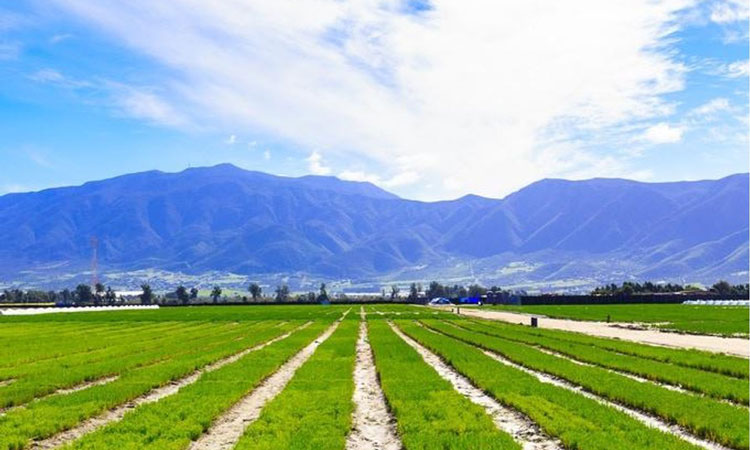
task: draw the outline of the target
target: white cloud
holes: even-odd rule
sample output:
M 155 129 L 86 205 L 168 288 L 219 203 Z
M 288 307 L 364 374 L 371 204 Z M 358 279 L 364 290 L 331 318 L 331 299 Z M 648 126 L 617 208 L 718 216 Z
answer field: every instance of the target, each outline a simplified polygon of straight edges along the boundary
M 55 0 L 58 4 L 165 67 L 158 99 L 146 96 L 135 111 L 146 118 L 165 119 L 178 110 L 192 123 L 209 123 L 223 128 L 259 131 L 307 149 L 321 148 L 341 159 L 373 161 L 384 168 L 394 186 L 414 184 L 421 172 L 451 181 L 441 188 L 419 194 L 425 199 L 473 192 L 498 197 L 540 177 L 585 174 L 622 175 L 631 169 L 616 154 L 597 155 L 582 135 L 597 136 L 672 112 L 673 106 L 661 96 L 684 88 L 684 66 L 666 40 L 679 28 L 678 13 L 694 3 L 690 0 L 604 2 L 597 0 L 545 1 L 435 0 L 430 11 L 417 15 L 404 15 L 400 0 L 309 0 L 260 2 L 176 0 L 170 2 Z
M 232 134 L 225 140 L 225 144 L 229 145 L 233 145 L 237 142 L 237 138 L 236 135 Z
M 351 181 L 355 181 L 368 182 L 376 184 L 381 184 L 381 178 L 377 175 L 358 170 L 346 170 L 339 173 L 338 177 L 343 180 Z
M 724 75 L 730 78 L 748 77 L 750 73 L 750 60 L 741 60 L 722 66 L 721 71 Z
M 721 0 L 713 3 L 711 7 L 710 20 L 716 23 L 724 24 L 743 21 L 747 21 L 750 17 L 750 5 L 747 0 Z
M 312 174 L 317 175 L 328 175 L 331 173 L 331 169 L 324 165 L 322 156 L 318 151 L 313 151 L 306 159 L 308 165 L 308 169 Z
M 662 122 L 648 128 L 642 136 L 642 140 L 646 141 L 653 144 L 663 144 L 680 142 L 684 131 L 682 127 L 677 126 L 673 126 L 667 123 Z
M 700 106 L 695 108 L 688 113 L 688 115 L 693 116 L 705 117 L 712 116 L 719 112 L 727 111 L 731 110 L 730 104 L 727 98 L 719 98 L 713 99 L 706 103 Z
M 154 124 L 175 127 L 184 127 L 189 121 L 169 103 L 151 89 L 150 88 L 131 86 L 120 83 L 106 82 L 104 84 L 110 93 L 115 107 L 122 113 L 133 118 L 142 119 Z
M 271 158 L 271 152 L 269 150 L 265 150 L 263 153 L 263 156 L 265 160 L 270 160 Z

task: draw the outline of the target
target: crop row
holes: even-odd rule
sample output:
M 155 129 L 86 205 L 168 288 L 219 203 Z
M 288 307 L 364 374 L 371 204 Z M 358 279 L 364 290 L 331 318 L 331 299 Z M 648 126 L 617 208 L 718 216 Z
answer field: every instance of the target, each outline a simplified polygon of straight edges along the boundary
M 582 344 L 613 351 L 624 354 L 668 363 L 680 366 L 694 368 L 712 372 L 719 373 L 746 380 L 750 377 L 750 370 L 747 359 L 738 357 L 690 349 L 681 349 L 660 347 L 612 339 L 590 336 L 583 334 L 564 331 L 536 328 L 520 327 L 516 325 L 502 323 L 495 321 L 476 321 L 501 331 L 514 329 L 525 334 L 553 338 Z
M 281 335 L 301 324 L 297 322 L 290 322 L 278 327 L 273 324 L 253 330 L 239 339 L 227 341 L 221 337 L 208 337 L 161 361 L 157 364 L 140 367 L 121 373 L 117 380 L 65 395 L 47 397 L 10 411 L 0 417 L 0 449 L 14 449 L 26 447 L 29 439 L 42 439 L 72 427 L 82 421 L 100 414 L 112 408 L 130 401 L 154 389 L 186 376 L 198 369 L 247 348 Z
M 580 361 L 640 376 L 653 381 L 669 384 L 720 399 L 725 399 L 748 405 L 750 401 L 749 395 L 750 385 L 747 379 L 740 379 L 698 369 L 674 365 L 669 363 L 642 358 L 584 344 L 523 332 L 523 327 L 505 327 L 501 329 L 482 323 L 460 321 L 454 323 L 469 330 L 526 344 L 532 344 L 567 356 Z
M 76 323 L 80 326 L 87 323 L 96 323 L 100 324 L 109 323 L 134 322 L 160 322 L 177 321 L 181 322 L 198 321 L 244 321 L 267 320 L 312 320 L 319 319 L 324 314 L 323 309 L 327 312 L 332 312 L 331 316 L 332 320 L 341 316 L 351 306 L 345 305 L 328 305 L 324 307 L 317 304 L 308 305 L 259 305 L 235 308 L 222 306 L 204 306 L 192 308 L 164 308 L 144 310 L 119 310 L 103 312 L 79 312 L 67 314 L 48 314 L 25 316 L 0 316 L 0 323 L 7 324 L 28 323 Z
M 14 324 L 4 324 L 0 329 L 0 337 L 4 345 L 0 352 L 0 368 L 15 367 L 25 364 L 68 355 L 93 351 L 106 347 L 117 341 L 122 337 L 133 336 L 155 329 L 168 329 L 175 326 L 174 321 L 164 323 L 130 324 L 92 325 L 77 327 L 73 324 L 25 324 L 21 326 Z M 12 338 L 5 328 L 21 328 L 18 333 L 12 333 Z
M 608 400 L 637 409 L 661 418 L 669 423 L 674 423 L 688 430 L 697 436 L 734 448 L 745 449 L 749 445 L 747 424 L 750 419 L 747 408 L 728 404 L 705 397 L 669 390 L 652 383 L 643 383 L 596 366 L 584 366 L 559 357 L 545 353 L 532 346 L 497 337 L 465 330 L 439 321 L 425 321 L 426 325 L 444 334 L 497 353 L 520 365 L 564 379 Z
M 695 448 L 690 444 L 671 435 L 652 428 L 615 409 L 558 386 L 540 381 L 534 376 L 512 367 L 507 366 L 486 355 L 477 347 L 417 325 L 413 322 L 397 321 L 397 326 L 408 335 L 438 355 L 477 386 L 504 404 L 521 412 L 534 421 L 549 435 L 559 438 L 565 447 L 586 450 L 597 449 L 617 450 L 644 449 L 686 449 Z
M 497 429 L 483 409 L 455 391 L 452 385 L 441 377 L 423 361 L 420 355 L 393 332 L 384 320 L 367 321 L 370 328 L 370 339 L 382 388 L 389 406 L 397 421 L 398 432 L 405 448 L 410 449 L 442 448 L 459 449 L 521 449 L 510 435 Z
M 30 364 L 18 368 L 2 370 L 0 373 L 6 372 L 14 380 L 11 384 L 0 388 L 0 407 L 7 407 L 25 403 L 36 397 L 46 395 L 58 389 L 70 387 L 76 384 L 118 374 L 125 370 L 156 362 L 185 348 L 207 336 L 222 336 L 231 339 L 247 331 L 247 325 L 233 327 L 226 325 L 203 324 L 199 327 L 188 327 L 184 330 L 175 331 L 165 334 L 160 330 L 145 333 L 137 339 L 128 341 L 96 353 L 96 357 L 92 353 L 78 354 L 74 356 L 42 361 L 36 364 Z
M 312 325 L 296 332 L 287 338 L 250 353 L 242 358 L 215 371 L 204 373 L 196 382 L 185 387 L 175 394 L 164 398 L 159 402 L 143 405 L 129 413 L 121 420 L 111 424 L 74 442 L 70 447 L 76 449 L 96 449 L 107 448 L 130 449 L 174 449 L 185 448 L 204 433 L 218 416 L 247 394 L 329 326 L 331 322 L 317 322 Z
M 310 358 L 296 373 L 284 390 L 274 399 L 265 405 L 259 418 L 248 427 L 236 446 L 237 450 L 248 449 L 312 448 L 325 449 L 344 448 L 346 437 L 351 427 L 352 397 L 354 386 L 352 375 L 355 359 L 358 324 L 352 320 L 345 320 L 339 327 L 315 352 Z

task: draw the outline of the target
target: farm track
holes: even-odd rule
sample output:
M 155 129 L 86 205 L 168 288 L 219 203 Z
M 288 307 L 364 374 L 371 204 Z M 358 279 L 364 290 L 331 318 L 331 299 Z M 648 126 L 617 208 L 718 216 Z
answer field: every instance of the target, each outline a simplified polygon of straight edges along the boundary
M 641 330 L 618 327 L 602 322 L 581 321 L 541 317 L 538 322 L 539 328 L 544 328 L 575 332 L 608 338 L 612 338 L 658 346 L 677 348 L 692 348 L 717 353 L 725 353 L 750 359 L 750 340 L 739 338 L 728 338 L 705 335 L 697 335 L 648 330 Z M 470 308 L 464 308 L 460 314 L 463 316 L 502 321 L 517 324 L 528 324 L 532 315 L 499 311 L 474 310 Z
M 393 323 L 389 323 L 394 332 L 421 355 L 424 361 L 429 365 L 444 379 L 448 381 L 453 385 L 454 389 L 474 403 L 484 408 L 491 417 L 497 428 L 509 433 L 516 441 L 522 444 L 524 450 L 543 450 L 562 449 L 560 441 L 545 434 L 535 422 L 516 410 L 504 406 L 475 386 L 467 379 L 446 363 L 438 356 L 405 334 Z
M 360 312 L 361 319 L 356 351 L 357 355 L 354 373 L 355 388 L 353 398 L 355 409 L 353 417 L 352 429 L 347 438 L 346 450 L 365 450 L 369 449 L 396 450 L 401 449 L 402 445 L 397 433 L 395 420 L 390 413 L 379 382 L 372 351 L 368 338 L 366 316 L 363 307 Z
M 42 440 L 34 441 L 29 448 L 35 450 L 58 448 L 84 436 L 106 425 L 120 420 L 130 411 L 142 405 L 156 402 L 166 397 L 174 394 L 184 387 L 197 381 L 203 374 L 217 370 L 242 358 L 247 355 L 288 337 L 295 332 L 308 327 L 312 322 L 310 321 L 288 332 L 260 344 L 241 351 L 221 360 L 211 363 L 183 378 L 174 381 L 164 386 L 152 390 L 99 416 L 88 419 L 74 427 L 58 434 Z
M 711 450 L 730 450 L 730 448 L 695 436 L 681 427 L 665 422 L 661 419 L 633 408 L 619 404 L 587 391 L 583 388 L 567 380 L 539 371 L 531 369 L 516 363 L 495 352 L 483 349 L 473 343 L 465 342 L 480 350 L 487 356 L 505 365 L 524 372 L 535 377 L 541 382 L 551 384 L 571 391 L 604 405 L 622 412 L 648 426 L 673 435 L 704 449 Z M 430 331 L 452 339 L 461 340 L 434 329 L 426 327 Z
M 337 320 L 317 338 L 296 354 L 248 395 L 242 399 L 217 419 L 205 433 L 197 440 L 192 442 L 189 448 L 191 450 L 221 450 L 233 448 L 238 442 L 248 425 L 258 418 L 264 406 L 281 392 L 293 377 L 296 370 L 304 364 L 321 344 L 333 333 L 349 311 L 341 318 Z

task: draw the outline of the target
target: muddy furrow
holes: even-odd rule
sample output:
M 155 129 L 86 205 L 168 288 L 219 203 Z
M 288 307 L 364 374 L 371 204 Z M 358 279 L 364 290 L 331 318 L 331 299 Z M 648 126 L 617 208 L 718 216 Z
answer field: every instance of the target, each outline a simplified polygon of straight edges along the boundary
M 389 411 L 380 385 L 375 367 L 373 355 L 368 339 L 366 318 L 363 308 L 360 313 L 362 318 L 356 350 L 357 354 L 354 372 L 354 381 L 355 385 L 353 400 L 355 407 L 353 418 L 352 429 L 347 438 L 346 450 L 364 450 L 373 449 L 396 450 L 403 448 L 396 430 L 396 423 Z
M 228 357 L 207 365 L 187 376 L 150 391 L 126 403 L 116 407 L 98 416 L 85 420 L 75 427 L 45 439 L 31 442 L 30 449 L 34 450 L 49 449 L 60 447 L 113 422 L 121 420 L 126 413 L 141 405 L 156 402 L 167 396 L 177 393 L 180 389 L 197 381 L 202 374 L 213 371 L 232 363 L 249 354 L 288 337 L 295 332 L 308 326 L 313 322 L 308 322 L 303 325 L 282 335 L 250 348 L 243 350 Z
M 250 393 L 242 399 L 216 420 L 202 436 L 191 444 L 189 450 L 221 450 L 234 448 L 247 427 L 259 417 L 263 407 L 283 390 L 297 371 L 312 355 L 318 347 L 333 334 L 343 317 L 333 324 L 322 334 L 306 347 L 295 355 Z
M 419 353 L 427 364 L 437 371 L 440 376 L 451 383 L 457 391 L 474 403 L 484 408 L 491 417 L 498 428 L 508 433 L 527 450 L 540 450 L 563 449 L 561 442 L 549 436 L 540 429 L 538 425 L 529 418 L 516 410 L 504 406 L 475 386 L 470 381 L 447 364 L 438 356 L 405 334 L 392 323 L 390 323 L 391 328 L 409 345 Z

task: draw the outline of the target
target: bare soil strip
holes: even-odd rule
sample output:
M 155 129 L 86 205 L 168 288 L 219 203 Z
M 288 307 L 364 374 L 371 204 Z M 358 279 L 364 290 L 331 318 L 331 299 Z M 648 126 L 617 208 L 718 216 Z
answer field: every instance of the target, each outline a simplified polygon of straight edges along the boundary
M 634 409 L 623 406 L 591 393 L 576 385 L 566 380 L 524 367 L 509 360 L 500 355 L 490 351 L 482 350 L 484 354 L 496 360 L 501 363 L 525 372 L 536 377 L 539 381 L 561 387 L 577 393 L 583 396 L 618 410 L 632 417 L 648 426 L 679 437 L 697 446 L 710 450 L 729 450 L 728 448 L 718 444 L 698 438 L 678 426 L 666 423 L 655 417 Z
M 236 361 L 248 354 L 263 348 L 288 337 L 295 332 L 308 326 L 313 322 L 307 322 L 301 326 L 284 334 L 256 346 L 241 351 L 233 355 L 210 364 L 181 379 L 172 382 L 164 386 L 152 390 L 126 403 L 108 411 L 101 415 L 85 420 L 75 427 L 45 439 L 32 442 L 29 448 L 33 450 L 50 449 L 60 447 L 113 422 L 121 420 L 126 413 L 141 405 L 155 402 L 163 398 L 176 393 L 182 388 L 197 381 L 203 373 L 210 372 Z
M 189 450 L 221 450 L 234 448 L 248 426 L 259 417 L 264 406 L 283 390 L 299 368 L 312 356 L 315 351 L 336 329 L 343 318 L 333 324 L 322 334 L 283 365 L 247 396 L 242 399 L 214 422 L 208 431 L 190 445 Z
M 536 423 L 521 413 L 510 408 L 504 406 L 475 386 L 471 382 L 448 365 L 437 355 L 406 335 L 391 322 L 390 327 L 408 344 L 420 354 L 426 363 L 435 369 L 441 377 L 450 382 L 457 391 L 474 403 L 484 408 L 491 417 L 498 428 L 510 434 L 518 442 L 522 444 L 524 450 L 536 450 L 563 449 L 561 442 L 545 434 Z
M 361 311 L 362 320 L 360 324 L 359 337 L 357 344 L 357 355 L 354 373 L 355 390 L 353 396 L 353 401 L 356 405 L 353 417 L 353 427 L 347 438 L 346 450 L 365 450 L 372 449 L 397 450 L 403 448 L 396 430 L 396 423 L 389 411 L 378 378 L 374 363 L 374 359 L 367 335 L 367 325 L 364 310 Z
M 538 327 L 583 333 L 595 336 L 619 339 L 646 344 L 669 347 L 690 348 L 712 352 L 729 354 L 746 358 L 750 358 L 750 340 L 741 338 L 728 338 L 715 336 L 684 334 L 651 330 L 631 329 L 611 323 L 556 319 L 538 316 Z M 471 308 L 462 308 L 461 315 L 515 323 L 529 324 L 532 315 L 500 311 L 479 310 Z
M 68 388 L 59 389 L 48 395 L 63 395 L 72 393 L 76 392 L 95 386 L 103 385 L 114 381 L 120 377 L 116 375 L 114 376 L 106 377 L 100 379 L 82 383 Z

